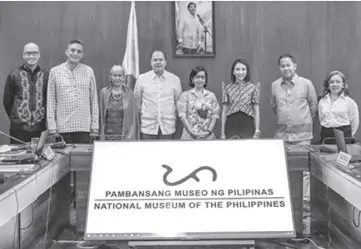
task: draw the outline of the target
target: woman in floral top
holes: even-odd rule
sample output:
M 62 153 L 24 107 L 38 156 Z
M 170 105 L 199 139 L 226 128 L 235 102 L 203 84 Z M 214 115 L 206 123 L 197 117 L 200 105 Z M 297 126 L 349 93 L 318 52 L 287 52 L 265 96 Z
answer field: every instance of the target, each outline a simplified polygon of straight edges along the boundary
M 215 137 L 213 131 L 216 121 L 219 117 L 220 108 L 217 100 L 215 94 L 205 89 L 208 81 L 206 68 L 196 67 L 191 72 L 189 77 L 191 89 L 182 93 L 177 103 L 179 116 L 184 126 L 181 138 L 182 140 L 203 139 L 214 139 Z
M 221 124 L 221 138 L 258 138 L 260 135 L 259 124 L 260 126 L 259 109 L 259 97 L 258 88 L 250 82 L 250 69 L 247 61 L 240 59 L 236 59 L 233 63 L 231 70 L 231 83 L 225 86 L 222 82 L 222 104 L 223 104 Z

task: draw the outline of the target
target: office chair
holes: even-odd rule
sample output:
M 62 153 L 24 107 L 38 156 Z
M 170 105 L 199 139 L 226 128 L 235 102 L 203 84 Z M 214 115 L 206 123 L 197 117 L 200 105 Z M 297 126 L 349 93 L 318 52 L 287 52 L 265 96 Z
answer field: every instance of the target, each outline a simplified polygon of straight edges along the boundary
M 336 144 L 336 140 L 335 137 L 328 137 L 324 139 L 321 143 L 322 144 Z M 349 137 L 345 138 L 346 145 L 347 144 L 354 144 L 359 142 L 353 137 Z
M 46 140 L 46 144 L 50 144 L 51 148 L 56 149 L 64 149 L 66 146 L 66 144 L 63 138 L 64 137 L 59 134 L 54 134 L 56 135 L 48 135 L 47 139 Z

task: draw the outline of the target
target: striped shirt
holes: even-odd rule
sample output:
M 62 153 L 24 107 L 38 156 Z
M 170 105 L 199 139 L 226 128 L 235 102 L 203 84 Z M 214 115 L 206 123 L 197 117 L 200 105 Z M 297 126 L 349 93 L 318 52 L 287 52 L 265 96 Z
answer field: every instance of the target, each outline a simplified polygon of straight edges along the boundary
M 311 140 L 313 137 L 312 130 L 313 132 L 313 119 L 317 112 L 317 97 L 315 89 L 311 81 L 296 74 L 289 85 L 283 81 L 283 78 L 278 79 L 272 83 L 272 92 L 271 105 L 278 118 L 277 127 L 276 138 L 280 138 L 288 142 L 293 142 L 307 140 Z
M 353 137 L 358 129 L 359 123 L 359 114 L 358 107 L 355 101 L 342 93 L 332 104 L 329 93 L 319 101 L 319 107 L 318 111 L 320 123 L 323 126 L 327 128 L 333 128 L 350 125 L 351 127 Z
M 60 133 L 75 132 L 90 132 L 91 129 L 99 130 L 99 114 L 97 94 L 96 82 L 93 70 L 88 65 L 80 64 L 71 70 L 66 62 L 51 69 L 49 77 L 48 87 L 47 110 L 47 114 L 48 130 L 56 130 Z
M 228 116 L 232 114 L 240 111 L 250 116 L 254 117 L 254 113 L 253 104 L 259 104 L 259 92 L 257 87 L 249 82 L 244 84 L 242 83 L 232 83 L 222 88 L 222 103 L 228 105 L 226 115 Z
M 176 104 L 182 92 L 181 83 L 179 77 L 165 70 L 162 76 L 158 77 L 153 70 L 139 76 L 134 89 L 134 94 L 140 114 L 141 126 L 141 132 L 145 134 L 157 135 L 160 128 L 163 135 L 167 135 L 175 133 L 176 121 Z

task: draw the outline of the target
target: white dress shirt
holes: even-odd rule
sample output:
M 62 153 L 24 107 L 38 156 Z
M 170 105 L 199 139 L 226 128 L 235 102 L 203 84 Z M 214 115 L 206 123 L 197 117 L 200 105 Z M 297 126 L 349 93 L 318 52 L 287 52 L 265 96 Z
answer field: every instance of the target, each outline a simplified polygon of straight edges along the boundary
M 169 72 L 164 71 L 163 76 L 158 77 L 153 70 L 139 76 L 134 89 L 134 95 L 140 115 L 141 125 L 141 132 L 145 134 L 156 135 L 160 129 L 163 135 L 167 135 L 175 133 L 176 119 L 176 104 L 182 92 L 181 83 L 179 77 Z
M 359 114 L 358 107 L 355 101 L 342 93 L 332 104 L 330 97 L 330 94 L 328 94 L 323 98 L 319 102 L 319 106 L 318 110 L 319 118 L 321 125 L 327 128 L 337 127 L 351 125 L 352 135 L 353 137 L 356 132 L 359 125 Z

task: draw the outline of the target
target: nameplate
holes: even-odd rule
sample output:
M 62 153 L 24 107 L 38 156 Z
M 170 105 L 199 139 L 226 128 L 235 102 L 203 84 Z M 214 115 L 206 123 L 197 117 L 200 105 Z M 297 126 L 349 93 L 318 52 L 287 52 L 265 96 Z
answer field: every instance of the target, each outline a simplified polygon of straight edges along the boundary
M 352 156 L 342 151 L 341 150 L 338 154 L 337 159 L 336 157 L 336 162 L 341 166 L 347 169 L 348 170 L 352 169 L 351 168 L 349 164 Z
M 45 146 L 41 154 L 46 160 L 52 160 L 54 158 L 55 154 L 55 153 L 49 145 L 45 145 Z
M 239 140 L 182 141 L 130 141 L 126 142 L 102 141 L 94 141 L 90 187 L 84 240 L 92 240 L 163 241 L 190 241 L 216 239 L 229 240 L 240 238 L 244 239 L 263 238 L 290 238 L 295 236 L 284 143 L 282 140 L 263 140 L 259 139 Z M 179 151 L 197 151 L 197 156 L 180 156 Z M 238 160 L 236 156 L 223 157 L 224 153 L 237 156 L 242 150 L 242 160 Z M 262 157 L 258 154 L 262 150 Z

